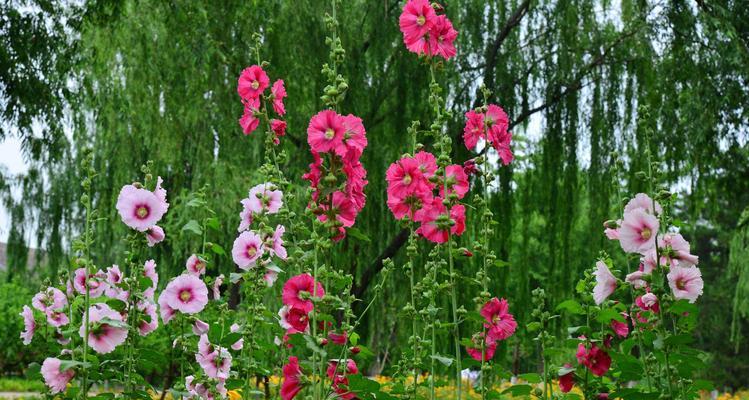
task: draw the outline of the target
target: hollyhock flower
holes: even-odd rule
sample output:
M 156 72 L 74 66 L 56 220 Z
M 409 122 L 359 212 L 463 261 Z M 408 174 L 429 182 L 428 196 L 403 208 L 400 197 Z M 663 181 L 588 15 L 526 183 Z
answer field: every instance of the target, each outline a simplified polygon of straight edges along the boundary
M 463 165 L 463 170 L 466 175 L 470 177 L 471 175 L 475 175 L 478 173 L 478 169 L 474 160 L 472 159 L 468 159 L 470 160 L 465 161 Z
M 658 202 L 654 202 L 647 194 L 639 193 L 627 203 L 624 208 L 624 212 L 625 214 L 633 211 L 637 209 L 641 209 L 645 211 L 650 214 L 654 214 L 654 209 L 656 214 L 662 214 L 662 207 Z
M 333 110 L 323 110 L 311 118 L 307 131 L 308 137 L 308 143 L 312 150 L 319 153 L 331 152 L 342 146 L 346 130 L 343 123 L 343 118 Z
M 243 100 L 257 99 L 269 85 L 270 81 L 265 71 L 259 65 L 253 65 L 244 69 L 239 76 L 237 89 L 238 93 Z M 281 80 L 281 87 L 283 87 L 283 83 Z
M 625 321 L 626 322 L 622 322 L 615 320 L 611 320 L 611 328 L 619 337 L 624 338 L 628 337 L 629 331 L 629 326 L 626 321 L 628 317 L 627 313 L 622 312 L 621 314 Z
M 616 278 L 610 271 L 607 265 L 602 261 L 598 261 L 596 264 L 596 270 L 594 274 L 596 278 L 596 284 L 593 291 L 593 297 L 596 304 L 599 305 L 603 303 L 615 290 L 617 286 L 617 282 Z
M 193 275 L 180 275 L 169 282 L 165 290 L 167 304 L 171 308 L 187 314 L 194 314 L 202 311 L 208 301 L 208 290 L 204 282 L 199 278 Z
M 670 272 L 666 275 L 673 294 L 675 299 L 685 299 L 692 303 L 694 303 L 703 292 L 703 288 L 704 284 L 699 267 L 684 267 L 676 266 L 671 268 Z
M 512 134 L 508 132 L 509 124 L 509 120 L 505 111 L 500 107 L 491 103 L 487 108 L 486 114 L 484 116 L 484 122 L 487 130 L 486 135 L 487 139 L 497 151 L 503 164 L 506 165 L 512 161 L 513 157 L 510 147 Z
M 347 359 L 345 374 L 337 372 L 338 366 L 338 361 L 330 361 L 326 372 L 328 376 L 332 381 L 332 387 L 338 396 L 337 397 L 346 400 L 351 400 L 356 398 L 355 394 L 343 388 L 348 386 L 348 380 L 347 375 L 357 374 L 359 372 L 356 363 L 351 359 Z
M 272 265 L 266 267 L 266 272 L 263 277 L 263 279 L 268 287 L 272 287 L 276 281 L 278 277 L 278 273 L 282 270 L 276 266 Z
M 332 208 L 328 209 L 327 205 L 320 205 L 326 211 L 325 215 L 321 215 L 321 220 L 326 221 L 328 216 L 334 216 L 336 221 L 340 222 L 343 227 L 349 227 L 353 225 L 356 219 L 357 211 L 352 201 L 341 191 L 335 191 L 332 196 Z
M 690 267 L 698 264 L 699 261 L 698 256 L 690 254 L 690 244 L 685 240 L 681 234 L 677 233 L 667 233 L 658 238 L 657 242 L 660 249 L 661 260 L 661 264 L 673 266 L 677 265 L 681 267 Z
M 232 362 L 232 355 L 224 348 L 214 348 L 213 346 L 209 346 L 210 352 L 199 351 L 195 356 L 196 360 L 208 377 L 223 380 L 228 378 Z M 207 337 L 205 334 L 201 336 L 201 341 L 206 340 L 207 342 Z
M 212 287 L 213 299 L 215 300 L 219 300 L 220 298 L 220 287 L 223 283 L 224 278 L 225 278 L 223 274 L 220 274 L 220 275 L 216 277 L 213 283 Z
M 328 337 L 333 344 L 340 345 L 345 345 L 348 339 L 347 333 L 344 331 L 340 334 L 339 334 L 332 331 L 328 333 Z
M 562 371 L 560 371 L 559 379 L 559 383 L 560 390 L 564 393 L 570 392 L 574 385 L 574 369 L 571 364 L 567 363 L 564 366 Z
M 149 278 L 152 282 L 152 286 L 145 289 L 143 293 L 144 297 L 150 300 L 153 300 L 154 294 L 159 281 L 158 277 L 158 273 L 156 271 L 156 262 L 152 259 L 147 261 L 146 261 L 144 265 L 143 276 Z
M 485 139 L 485 134 L 484 115 L 473 110 L 469 110 L 465 115 L 466 119 L 463 136 L 465 145 L 468 150 L 473 150 L 476 146 L 480 138 L 481 139 Z
M 640 300 L 642 304 L 642 308 L 646 310 L 654 310 L 655 307 L 657 307 L 658 301 L 657 296 L 654 294 L 649 292 L 639 297 Z
M 243 205 L 251 210 L 252 212 L 257 214 L 262 213 L 274 214 L 279 211 L 283 204 L 283 195 L 282 191 L 276 189 L 272 183 L 264 183 L 255 186 L 249 190 L 248 201 L 247 203 L 243 202 Z
M 279 323 L 282 328 L 292 333 L 303 332 L 309 332 L 309 318 L 308 313 L 301 309 L 284 305 L 279 311 L 278 314 L 280 319 Z
M 276 256 L 282 260 L 286 260 L 287 256 L 287 252 L 284 246 L 283 235 L 285 232 L 285 227 L 282 225 L 277 225 L 275 229 L 274 234 L 270 237 L 270 241 L 265 243 L 265 247 L 270 254 Z
M 446 167 L 447 182 L 446 184 L 449 194 L 455 193 L 461 200 L 469 190 L 469 184 L 467 176 L 460 165 L 450 165 Z M 445 197 L 444 190 L 444 185 L 440 183 L 440 196 Z
M 234 242 L 232 252 L 232 256 L 235 263 L 242 269 L 246 271 L 255 266 L 258 259 L 262 256 L 264 249 L 262 238 L 253 231 L 245 231 L 240 234 Z
M 290 278 L 284 285 L 282 293 L 282 300 L 285 305 L 296 308 L 308 313 L 315 307 L 311 299 L 313 296 L 320 299 L 325 295 L 324 288 L 320 282 L 315 283 L 314 279 L 309 273 L 303 273 Z
M 286 364 L 281 368 L 284 376 L 280 391 L 281 400 L 292 400 L 302 389 L 302 376 L 303 374 L 300 368 L 297 357 L 291 356 Z
M 200 336 L 207 333 L 209 329 L 210 326 L 205 322 L 197 318 L 193 324 L 192 329 L 193 333 L 197 336 Z
M 425 191 L 418 194 L 411 194 L 403 198 L 388 193 L 387 205 L 397 220 L 402 220 L 407 214 L 412 220 L 414 217 L 416 212 L 422 208 L 424 203 L 425 204 L 431 203 L 433 197 L 431 191 Z
M 248 230 L 252 224 L 253 218 L 253 211 L 251 207 L 251 203 L 250 199 L 242 199 L 241 202 L 243 209 L 240 213 L 240 223 L 238 227 L 238 232 L 242 232 Z
M 483 352 L 485 357 L 484 362 L 492 359 L 495 353 L 497 346 L 497 342 L 482 332 L 480 332 L 473 335 L 471 339 L 472 346 L 467 346 L 466 349 L 467 353 L 476 361 L 482 361 L 482 340 L 484 343 L 484 347 Z
M 629 274 L 625 276 L 625 281 L 630 284 L 636 289 L 641 289 L 647 287 L 647 282 L 643 279 L 645 275 L 649 275 L 642 271 L 636 271 Z
M 168 301 L 168 297 L 165 291 L 160 294 L 158 300 L 159 308 L 159 312 L 162 320 L 164 324 L 168 324 L 172 320 L 176 314 L 177 310 L 176 310 L 169 306 Z
M 458 32 L 454 29 L 450 20 L 445 15 L 439 15 L 434 19 L 434 23 L 429 32 L 429 38 L 428 51 L 433 55 L 438 55 L 446 59 L 454 57 L 457 53 L 454 42 L 458 35 Z
M 494 340 L 503 340 L 508 338 L 513 335 L 517 327 L 517 324 L 513 315 L 509 313 L 509 307 L 508 303 L 504 298 L 500 300 L 495 297 L 483 305 L 480 314 L 485 318 L 486 322 L 484 325 L 487 330 L 488 338 Z
M 119 324 L 124 322 L 121 314 L 110 307 L 105 303 L 96 303 L 89 308 L 88 313 L 89 326 L 88 331 L 88 343 L 91 348 L 98 353 L 105 354 L 112 352 L 116 347 L 125 342 L 128 335 L 128 329 Z M 85 324 L 80 327 L 79 334 L 83 339 L 86 334 L 86 329 Z M 112 321 L 115 323 L 104 322 L 104 320 Z M 85 313 L 81 320 L 85 321 Z
M 651 214 L 649 214 L 642 209 L 638 208 L 624 214 L 624 218 L 621 226 L 619 230 L 619 239 L 622 249 L 627 252 L 644 254 L 655 246 L 655 239 L 659 229 L 659 223 L 657 218 Z
M 409 0 L 404 7 L 399 19 L 399 26 L 404 38 L 404 42 L 408 42 L 418 38 L 424 37 L 429 31 L 433 24 L 436 17 L 436 13 L 428 0 Z
M 96 298 L 102 295 L 108 286 L 105 281 L 106 275 L 100 270 L 95 274 L 87 274 L 85 268 L 78 268 L 75 272 L 73 284 L 76 291 L 81 294 L 86 294 L 87 287 L 88 285 L 89 297 L 92 298 Z
M 426 183 L 431 190 L 432 184 L 428 182 L 428 179 L 432 177 L 436 172 L 438 168 L 435 157 L 432 153 L 425 151 L 420 151 L 415 154 L 413 158 L 417 161 L 419 170 L 422 173 L 423 177 L 427 179 Z
M 400 198 L 405 198 L 410 194 L 419 193 L 432 190 L 421 171 L 421 164 L 416 159 L 409 157 L 404 157 L 390 165 L 386 173 L 386 179 L 388 183 L 388 194 L 396 196 Z
M 346 116 L 340 117 L 344 129 L 344 133 L 342 139 L 343 146 L 339 146 L 335 148 L 336 154 L 342 157 L 346 157 L 351 152 L 353 159 L 358 159 L 361 155 L 368 142 L 365 129 L 361 119 L 354 115 L 350 114 Z
M 140 301 L 138 304 L 138 308 L 140 312 L 141 318 L 138 328 L 140 336 L 146 336 L 158 328 L 158 321 L 157 310 L 156 306 L 153 302 L 149 301 Z
M 448 232 L 457 235 L 461 235 L 465 229 L 465 209 L 463 205 L 459 204 L 452 207 L 448 213 L 446 208 L 442 202 L 443 198 L 435 197 L 430 203 L 424 204 L 422 209 L 416 212 L 414 216 L 414 221 L 422 223 L 416 232 L 432 242 L 439 243 L 445 243 L 448 239 Z
M 606 237 L 610 240 L 619 240 L 619 230 L 617 227 L 616 229 L 610 228 L 605 228 L 604 233 Z
M 168 204 L 163 201 L 155 193 L 142 188 L 138 188 L 133 185 L 124 185 L 120 191 L 116 205 L 119 214 L 123 222 L 128 226 L 141 232 L 145 232 L 152 228 L 156 225 L 166 212 L 168 208 Z
M 280 143 L 278 138 L 282 137 L 286 135 L 287 124 L 284 120 L 272 119 L 270 122 L 272 130 L 276 136 L 274 139 L 274 143 L 276 144 Z
M 596 346 L 596 344 L 592 344 L 589 350 L 584 343 L 579 343 L 578 350 L 576 356 L 579 363 L 585 366 L 596 376 L 603 376 L 609 369 L 611 365 L 611 357 L 603 350 Z
M 107 268 L 106 276 L 107 282 L 109 286 L 113 286 L 118 285 L 122 282 L 123 276 L 121 271 L 118 265 L 114 264 L 112 266 Z
M 279 115 L 283 115 L 286 113 L 283 101 L 284 98 L 288 96 L 284 86 L 284 81 L 279 79 L 274 82 L 271 89 L 271 93 L 273 97 L 272 105 L 275 112 Z
M 165 239 L 165 233 L 163 229 L 157 225 L 152 226 L 146 233 L 147 245 L 152 248 L 154 245 L 159 243 Z
M 256 115 L 260 106 L 260 103 L 258 99 L 251 99 L 244 102 L 243 116 L 239 119 L 239 123 L 243 131 L 243 135 L 248 135 L 255 131 L 259 127 L 260 119 Z
M 46 358 L 43 363 L 40 371 L 47 386 L 49 387 L 52 394 L 61 393 L 65 391 L 68 383 L 75 375 L 74 369 L 70 369 L 63 371 L 61 369 L 61 360 L 57 358 Z
M 18 314 L 23 317 L 24 323 L 24 331 L 21 332 L 20 337 L 23 341 L 23 345 L 29 345 L 33 338 L 36 328 L 36 324 L 33 313 L 32 309 L 24 304 L 22 312 Z
M 65 294 L 60 290 L 54 287 L 48 287 L 47 289 L 39 292 L 32 299 L 32 306 L 42 312 L 59 310 L 65 307 L 68 303 Z
M 50 326 L 58 328 L 67 325 L 69 321 L 68 315 L 64 312 L 49 310 L 45 313 L 46 315 L 47 321 Z
M 244 340 L 245 339 L 241 338 L 231 345 L 232 350 L 238 351 L 242 349 L 243 347 Z M 240 330 L 240 326 L 235 323 L 230 326 L 230 332 L 232 333 L 239 332 Z
M 186 260 L 186 269 L 188 273 L 199 277 L 205 274 L 206 270 L 206 262 L 195 254 L 193 254 Z

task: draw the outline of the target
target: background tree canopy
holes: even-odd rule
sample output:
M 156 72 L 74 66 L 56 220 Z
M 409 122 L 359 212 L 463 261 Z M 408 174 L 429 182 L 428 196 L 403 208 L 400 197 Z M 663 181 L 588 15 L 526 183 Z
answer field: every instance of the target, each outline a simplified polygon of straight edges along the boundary
M 729 248 L 740 216 L 749 200 L 749 7 L 746 1 L 462 0 L 443 4 L 459 33 L 457 58 L 445 64 L 437 77 L 448 88 L 449 130 L 454 136 L 454 160 L 471 158 L 460 141 L 466 111 L 479 103 L 479 85 L 484 84 L 510 115 L 517 161 L 498 172 L 500 189 L 492 197 L 492 207 L 501 222 L 492 242 L 500 259 L 492 277 L 492 292 L 509 299 L 521 324 L 529 318 L 531 289 L 544 286 L 557 301 L 573 292 L 576 280 L 602 250 L 611 252 L 618 244 L 604 238 L 602 222 L 619 214 L 622 199 L 646 188 L 634 174 L 647 168 L 646 147 L 657 157 L 663 186 L 682 195 L 678 214 L 686 223 L 682 231 L 700 257 L 706 281 L 698 346 L 712 353 L 709 377 L 730 386 L 746 385 L 749 367 L 749 346 L 739 345 L 747 326 L 745 308 L 734 314 L 731 305 L 746 306 L 749 283 L 746 260 L 734 255 L 729 269 Z M 243 110 L 236 93 L 236 80 L 242 68 L 257 62 L 251 50 L 253 32 L 261 32 L 270 76 L 282 77 L 287 85 L 288 135 L 280 146 L 289 156 L 283 168 L 294 181 L 302 199 L 307 184 L 299 178 L 311 161 L 306 142 L 306 123 L 323 106 L 318 96 L 325 86 L 319 70 L 327 58 L 322 6 L 316 1 L 88 1 L 81 4 L 3 0 L 0 4 L 0 96 L 4 121 L 0 128 L 0 139 L 19 138 L 30 170 L 22 176 L 0 175 L 0 190 L 13 221 L 9 248 L 10 268 L 7 279 L 30 274 L 41 280 L 66 270 L 70 238 L 81 229 L 79 156 L 83 147 L 92 147 L 98 172 L 95 204 L 106 217 L 116 220 L 114 204 L 121 186 L 138 178 L 140 165 L 151 159 L 175 205 L 166 220 L 167 241 L 154 254 L 162 273 L 173 275 L 182 269 L 194 240 L 180 228 L 192 217 L 182 205 L 191 192 L 203 190 L 211 208 L 217 211 L 223 227 L 209 240 L 226 248 L 235 238 L 239 199 L 262 178 L 255 170 L 263 161 L 262 139 L 244 137 L 237 122 Z M 342 108 L 363 118 L 370 143 L 361 160 L 368 170 L 367 205 L 357 221 L 356 229 L 340 246 L 335 262 L 354 273 L 356 295 L 366 299 L 386 256 L 399 260 L 407 237 L 385 206 L 385 169 L 409 147 L 406 130 L 412 120 L 428 121 L 428 77 L 414 55 L 406 52 L 397 24 L 401 0 L 354 0 L 344 2 L 338 14 L 340 36 L 348 54 L 344 68 L 350 87 Z M 404 278 L 397 272 L 390 277 L 363 334 L 384 366 L 407 334 L 397 313 L 405 303 Z M 125 225 L 98 223 L 95 257 L 102 267 L 115 262 L 124 249 Z M 527 335 L 515 338 L 502 348 L 508 364 L 519 371 L 537 368 L 536 345 Z M 43 248 L 47 254 L 31 273 L 23 269 L 27 245 Z M 223 256 L 209 274 L 230 273 L 235 265 Z M 462 244 L 468 244 L 478 231 L 471 212 Z M 747 253 L 746 232 L 733 242 L 736 254 Z M 457 266 L 468 277 L 478 267 L 464 258 Z

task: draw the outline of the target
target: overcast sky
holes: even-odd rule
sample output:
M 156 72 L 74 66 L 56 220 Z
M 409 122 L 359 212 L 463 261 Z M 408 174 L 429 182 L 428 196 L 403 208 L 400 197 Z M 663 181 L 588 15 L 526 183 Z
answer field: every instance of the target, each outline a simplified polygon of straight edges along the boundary
M 20 141 L 14 138 L 9 138 L 3 141 L 0 141 L 0 164 L 12 175 L 27 172 L 27 166 L 22 157 L 21 152 Z M 4 204 L 0 204 L 0 242 L 6 242 L 10 228 L 10 218 Z

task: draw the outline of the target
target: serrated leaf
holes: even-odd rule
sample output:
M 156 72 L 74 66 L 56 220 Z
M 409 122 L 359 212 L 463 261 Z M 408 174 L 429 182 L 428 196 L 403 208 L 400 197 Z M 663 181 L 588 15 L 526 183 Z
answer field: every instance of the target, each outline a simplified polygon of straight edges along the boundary
M 185 224 L 182 228 L 182 231 L 189 231 L 196 234 L 197 235 L 202 235 L 203 232 L 201 227 L 197 220 L 191 220 Z

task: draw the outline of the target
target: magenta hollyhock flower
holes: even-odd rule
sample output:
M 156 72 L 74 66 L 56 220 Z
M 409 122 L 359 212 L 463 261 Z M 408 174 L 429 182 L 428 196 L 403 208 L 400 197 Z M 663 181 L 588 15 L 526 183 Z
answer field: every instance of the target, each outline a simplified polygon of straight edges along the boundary
M 186 269 L 188 273 L 199 277 L 200 276 L 205 274 L 206 270 L 206 262 L 195 254 L 193 254 L 186 260 Z
M 404 198 L 413 193 L 421 193 L 432 190 L 423 174 L 422 174 L 419 161 L 410 157 L 404 157 L 390 165 L 386 173 L 386 179 L 388 183 L 387 194 L 400 198 Z
M 448 194 L 455 193 L 461 200 L 469 190 L 469 185 L 468 178 L 461 165 L 448 165 L 446 168 Z M 444 184 L 439 184 L 440 192 L 440 196 L 445 197 L 444 192 Z
M 262 238 L 259 235 L 252 231 L 245 231 L 240 234 L 234 242 L 232 250 L 232 256 L 235 263 L 243 270 L 248 270 L 254 267 L 258 259 L 262 256 L 264 249 Z
M 671 268 L 670 272 L 666 275 L 673 294 L 675 299 L 685 299 L 692 303 L 696 301 L 698 297 L 702 295 L 703 291 L 704 283 L 702 278 L 700 269 L 697 267 L 684 267 L 676 266 Z
M 158 328 L 158 320 L 157 309 L 156 304 L 150 301 L 138 301 L 137 307 L 140 312 L 140 321 L 138 327 L 139 332 L 140 336 L 146 336 Z
M 287 252 L 284 246 L 283 235 L 285 232 L 285 227 L 282 225 L 277 225 L 273 234 L 266 243 L 265 247 L 271 255 L 276 256 L 282 260 L 287 260 Z
M 20 337 L 23 341 L 23 344 L 26 345 L 30 344 L 33 338 L 36 328 L 36 324 L 33 313 L 32 309 L 24 304 L 22 312 L 18 314 L 22 316 L 24 323 L 24 331 L 21 332 Z
M 362 154 L 368 143 L 366 135 L 366 131 L 363 124 L 362 119 L 354 115 L 350 114 L 342 117 L 342 122 L 344 129 L 344 133 L 342 141 L 343 145 L 336 148 L 335 150 L 338 155 L 345 158 L 350 151 L 352 153 L 352 157 L 358 159 Z
M 488 339 L 495 340 L 504 340 L 513 335 L 517 327 L 514 317 L 509 311 L 509 306 L 507 300 L 503 298 L 501 300 L 494 297 L 482 306 L 480 313 L 487 322 L 483 326 L 487 329 Z
M 346 130 L 343 123 L 343 118 L 333 110 L 323 110 L 311 118 L 307 131 L 308 137 L 308 143 L 312 150 L 319 153 L 332 152 L 343 145 L 343 140 Z
M 425 36 L 429 31 L 437 17 L 435 12 L 428 0 L 409 0 L 404 7 L 399 19 L 399 26 L 404 38 L 404 42 L 407 44 L 412 41 Z
M 276 136 L 274 140 L 275 145 L 280 143 L 279 138 L 286 135 L 287 124 L 284 120 L 272 119 L 270 122 L 272 130 Z
M 348 359 L 346 365 L 346 371 L 338 372 L 338 361 L 330 361 L 326 372 L 329 378 L 332 382 L 332 388 L 337 394 L 336 398 L 347 400 L 352 400 L 356 398 L 355 393 L 351 392 L 346 389 L 349 383 L 347 375 L 357 374 L 359 371 L 357 365 L 352 359 Z
M 283 376 L 283 380 L 280 391 L 281 400 L 292 400 L 302 389 L 302 372 L 297 357 L 291 356 L 286 364 L 282 368 Z
M 231 345 L 231 349 L 237 351 L 241 350 L 243 347 L 244 340 L 245 339 L 241 338 Z M 240 331 L 240 327 L 238 324 L 234 323 L 230 326 L 230 332 L 233 333 L 238 332 Z
M 659 228 L 659 222 L 657 218 L 651 214 L 648 214 L 645 210 L 638 208 L 624 214 L 624 217 L 619 232 L 619 239 L 622 249 L 626 252 L 645 254 L 655 246 L 655 241 Z
M 32 306 L 38 310 L 45 313 L 48 311 L 52 311 L 59 310 L 67 306 L 68 302 L 64 293 L 60 290 L 54 287 L 48 287 L 48 288 L 34 295 L 32 299 Z
M 320 299 L 326 294 L 320 281 L 315 284 L 313 277 L 307 273 L 303 273 L 290 278 L 284 285 L 282 293 L 282 300 L 285 305 L 296 308 L 308 313 L 315 307 L 311 299 L 313 296 Z
M 499 106 L 492 104 L 488 105 L 484 120 L 487 131 L 486 135 L 488 140 L 498 153 L 503 164 L 506 165 L 512 161 L 513 155 L 510 147 L 512 138 L 512 134 L 508 132 L 509 126 L 509 120 L 505 111 Z
M 237 90 L 240 97 L 246 101 L 258 99 L 259 97 L 269 85 L 270 81 L 265 71 L 259 65 L 252 65 L 242 71 L 238 79 L 238 83 Z
M 154 245 L 159 243 L 165 239 L 165 233 L 163 229 L 157 225 L 152 226 L 146 233 L 147 245 L 152 248 Z
M 346 195 L 346 194 L 340 191 L 335 191 L 332 196 L 332 208 L 326 213 L 329 215 L 333 215 L 337 221 L 341 223 L 345 227 L 349 227 L 353 225 L 355 221 L 358 212 L 353 202 Z M 323 208 L 327 210 L 327 206 Z
M 428 49 L 431 53 L 431 55 L 438 55 L 446 59 L 454 57 L 457 53 L 454 42 L 458 35 L 458 32 L 454 29 L 450 20 L 445 15 L 440 15 L 435 18 L 432 26 L 429 31 L 429 40 Z
M 255 186 L 249 190 L 248 198 L 246 204 L 243 200 L 242 204 L 254 214 L 264 213 L 273 214 L 277 213 L 283 205 L 283 192 L 279 190 L 271 183 L 264 183 Z
M 576 356 L 579 363 L 585 366 L 596 376 L 603 376 L 609 369 L 611 365 L 611 358 L 607 352 L 593 344 L 589 350 L 584 343 L 579 343 L 578 350 Z
M 429 240 L 436 243 L 445 243 L 448 239 L 448 232 L 459 236 L 465 231 L 465 209 L 463 205 L 459 204 L 453 206 L 448 213 L 447 209 L 443 203 L 443 199 L 439 197 L 435 197 L 430 203 L 423 204 L 423 208 L 416 212 L 414 216 L 414 220 L 421 223 L 420 227 L 415 231 L 419 234 Z
M 596 264 L 596 270 L 594 274 L 596 278 L 596 284 L 593 291 L 593 297 L 596 304 L 599 305 L 603 303 L 611 294 L 613 294 L 617 286 L 617 279 L 610 271 L 608 267 L 604 262 L 599 260 Z
M 428 184 L 431 190 L 432 184 L 428 182 L 428 179 L 432 177 L 436 172 L 438 168 L 436 161 L 436 157 L 432 153 L 425 151 L 420 151 L 415 154 L 413 158 L 417 161 L 419 169 L 423 176 L 423 177 L 427 179 L 427 186 Z
M 86 288 L 88 285 L 89 297 L 92 298 L 96 298 L 102 295 L 107 288 L 106 275 L 100 270 L 95 274 L 87 274 L 85 268 L 78 268 L 75 272 L 73 284 L 76 291 L 81 294 L 86 294 Z
M 74 369 L 68 369 L 64 371 L 61 370 L 61 360 L 57 358 L 46 358 L 43 363 L 40 371 L 47 386 L 49 387 L 52 394 L 61 393 L 65 391 L 68 383 L 75 375 Z
M 284 98 L 288 96 L 284 86 L 284 81 L 279 79 L 274 82 L 271 89 L 271 93 L 273 97 L 272 105 L 275 112 L 279 115 L 284 115 L 286 112 L 283 101 Z
M 472 346 L 466 346 L 466 351 L 475 361 L 482 361 L 482 356 L 486 362 L 487 361 L 492 359 L 495 353 L 497 346 L 497 341 L 484 334 L 484 332 L 478 332 L 471 337 Z M 483 355 L 482 352 L 482 340 L 484 344 Z
M 125 185 L 120 191 L 116 205 L 119 214 L 123 222 L 128 226 L 141 232 L 146 232 L 157 224 L 166 212 L 168 208 L 168 204 L 163 201 L 155 193 L 142 188 L 137 188 L 133 185 Z
M 401 220 L 407 215 L 409 218 L 413 219 L 415 215 L 423 206 L 423 204 L 427 204 L 431 203 L 433 196 L 431 191 L 425 191 L 420 194 L 411 194 L 403 198 L 397 196 L 393 194 L 388 194 L 387 204 L 396 219 Z
M 468 150 L 473 150 L 476 146 L 479 140 L 480 139 L 486 139 L 485 132 L 484 115 L 473 110 L 469 110 L 465 115 L 466 119 L 463 136 L 464 142 Z
M 289 333 L 305 332 L 305 333 L 309 332 L 309 318 L 308 313 L 301 309 L 284 305 L 278 310 L 279 321 L 279 325 Z
M 571 364 L 567 363 L 563 367 L 562 372 L 561 370 L 559 377 L 559 382 L 558 382 L 560 389 L 564 394 L 570 392 L 573 387 L 575 382 L 574 379 L 574 369 Z
M 219 300 L 220 298 L 220 287 L 223 283 L 224 279 L 225 278 L 223 274 L 220 274 L 220 275 L 216 277 L 214 281 L 212 286 L 213 298 L 215 300 Z
M 208 290 L 204 282 L 196 276 L 187 274 L 183 274 L 173 279 L 167 286 L 164 291 L 168 306 L 173 309 L 188 314 L 194 314 L 202 311 L 208 301 Z
M 616 333 L 616 335 L 622 338 L 626 338 L 629 333 L 629 326 L 627 322 L 628 314 L 623 312 L 621 314 L 626 321 L 622 322 L 615 320 L 611 320 L 611 326 L 612 330 Z
M 244 102 L 243 116 L 238 120 L 241 127 L 244 135 L 248 135 L 255 131 L 259 127 L 260 119 L 254 114 L 259 111 L 260 103 L 258 99 L 251 99 Z
M 341 346 L 346 344 L 348 340 L 347 332 L 345 331 L 344 330 L 341 334 L 332 331 L 328 333 L 328 338 L 332 343 L 337 345 L 341 345 Z
M 69 319 L 67 315 L 62 311 L 57 311 L 49 310 L 45 313 L 47 321 L 49 325 L 58 328 L 66 325 L 69 323 Z
M 638 193 L 625 205 L 624 212 L 625 214 L 640 208 L 649 214 L 654 214 L 658 215 L 662 213 L 662 207 L 658 202 L 654 202 L 647 194 L 643 193 Z
M 122 315 L 118 312 L 114 310 L 105 303 L 98 303 L 93 305 L 89 309 L 89 314 L 88 343 L 91 348 L 98 353 L 105 354 L 112 352 L 116 347 L 125 342 L 128 335 L 128 329 L 119 323 L 124 324 Z M 83 339 L 85 336 L 85 324 L 79 328 L 79 334 Z M 85 321 L 85 313 L 81 320 Z

